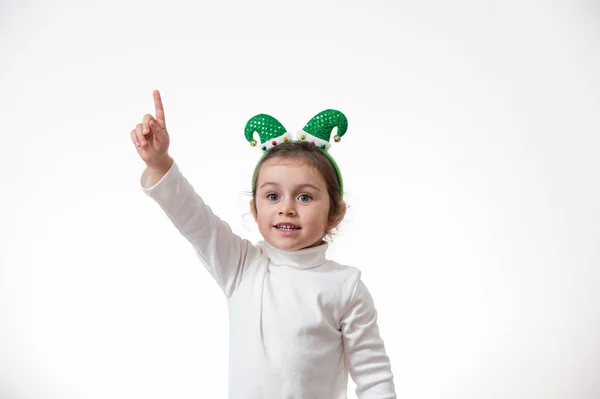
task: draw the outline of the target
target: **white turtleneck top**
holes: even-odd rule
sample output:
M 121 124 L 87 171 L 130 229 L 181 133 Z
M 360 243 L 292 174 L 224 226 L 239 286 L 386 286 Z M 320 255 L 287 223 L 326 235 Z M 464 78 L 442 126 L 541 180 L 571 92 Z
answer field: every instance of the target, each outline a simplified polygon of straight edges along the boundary
M 353 267 L 341 265 L 326 258 L 327 243 L 312 248 L 295 251 L 283 251 L 263 241 L 255 245 L 233 233 L 228 225 L 214 214 L 181 173 L 177 164 L 173 165 L 158 183 L 150 187 L 146 171 L 141 175 L 142 190 L 158 203 L 183 236 L 190 242 L 197 255 L 223 291 L 228 301 L 230 349 L 229 368 L 229 399 L 347 399 L 348 372 L 357 385 L 356 394 L 361 399 L 390 399 L 396 397 L 390 364 L 377 324 L 377 314 L 371 295 L 362 281 L 360 271 Z

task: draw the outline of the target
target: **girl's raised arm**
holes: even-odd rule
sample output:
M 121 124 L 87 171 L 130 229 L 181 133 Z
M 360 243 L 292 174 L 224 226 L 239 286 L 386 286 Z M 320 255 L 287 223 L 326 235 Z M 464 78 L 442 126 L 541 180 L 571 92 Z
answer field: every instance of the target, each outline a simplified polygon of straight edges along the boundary
M 139 155 L 147 165 L 141 177 L 141 184 L 143 191 L 157 202 L 183 236 L 189 241 L 206 268 L 215 279 L 227 297 L 231 296 L 241 281 L 249 265 L 258 254 L 258 249 L 247 240 L 242 239 L 233 233 L 229 225 L 216 216 L 197 193 L 181 172 L 177 164 L 168 154 L 169 138 L 166 128 L 163 105 L 158 91 L 154 91 L 156 119 L 149 114 L 145 115 L 142 123 L 131 133 Z

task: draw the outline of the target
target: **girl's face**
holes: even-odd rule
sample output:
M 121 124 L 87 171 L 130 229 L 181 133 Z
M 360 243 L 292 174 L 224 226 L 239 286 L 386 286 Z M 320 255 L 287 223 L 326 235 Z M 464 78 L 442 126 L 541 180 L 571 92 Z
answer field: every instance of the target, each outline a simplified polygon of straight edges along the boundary
M 316 246 L 320 244 L 328 227 L 328 217 L 330 201 L 325 181 L 319 172 L 301 161 L 272 158 L 265 162 L 260 170 L 256 186 L 256 208 L 251 200 L 251 211 L 258 225 L 260 233 L 268 243 L 280 249 L 290 251 Z

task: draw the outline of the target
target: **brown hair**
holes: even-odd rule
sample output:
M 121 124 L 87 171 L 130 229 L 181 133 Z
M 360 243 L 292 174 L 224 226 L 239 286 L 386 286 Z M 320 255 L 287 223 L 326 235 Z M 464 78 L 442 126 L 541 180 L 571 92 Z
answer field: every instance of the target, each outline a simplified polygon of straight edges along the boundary
M 255 210 L 256 208 L 256 195 L 258 178 L 262 167 L 266 161 L 276 158 L 286 160 L 294 160 L 303 162 L 312 167 L 319 172 L 325 181 L 330 201 L 328 217 L 328 225 L 337 226 L 342 221 L 346 211 L 346 206 L 343 202 L 339 183 L 335 169 L 327 157 L 315 146 L 308 142 L 289 141 L 279 144 L 271 148 L 267 153 L 259 162 L 257 166 L 252 183 L 252 199 Z M 327 237 L 333 236 L 333 229 L 324 232 Z

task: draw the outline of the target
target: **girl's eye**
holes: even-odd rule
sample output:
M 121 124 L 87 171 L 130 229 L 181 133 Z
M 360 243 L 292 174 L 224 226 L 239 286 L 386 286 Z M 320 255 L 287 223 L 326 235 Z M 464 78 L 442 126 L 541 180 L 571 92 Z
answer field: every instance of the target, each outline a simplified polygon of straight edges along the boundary
M 267 195 L 267 199 L 271 201 L 275 201 L 279 199 L 279 198 L 278 194 L 272 193 L 271 193 Z
M 298 197 L 298 199 L 302 202 L 308 202 L 313 198 L 308 194 L 303 194 Z

